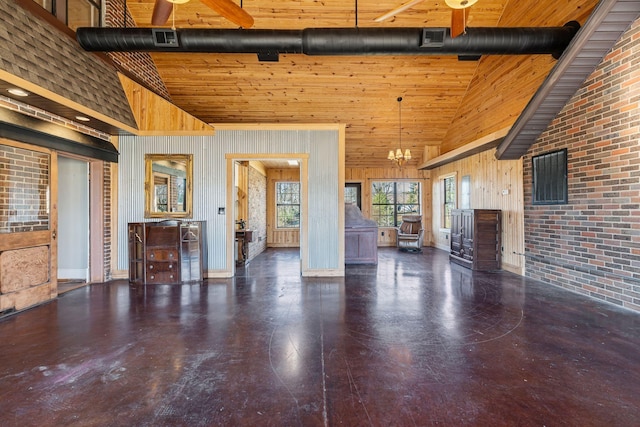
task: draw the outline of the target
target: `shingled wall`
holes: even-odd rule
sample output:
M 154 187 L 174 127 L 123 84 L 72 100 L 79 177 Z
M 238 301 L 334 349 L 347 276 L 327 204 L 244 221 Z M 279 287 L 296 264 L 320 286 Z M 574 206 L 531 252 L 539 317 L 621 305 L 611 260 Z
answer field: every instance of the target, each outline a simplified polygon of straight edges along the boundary
M 75 40 L 30 13 L 12 1 L 0 1 L 0 48 L 0 69 L 54 93 L 64 98 L 87 107 L 134 128 L 136 123 L 114 67 L 98 58 L 92 53 L 84 51 Z

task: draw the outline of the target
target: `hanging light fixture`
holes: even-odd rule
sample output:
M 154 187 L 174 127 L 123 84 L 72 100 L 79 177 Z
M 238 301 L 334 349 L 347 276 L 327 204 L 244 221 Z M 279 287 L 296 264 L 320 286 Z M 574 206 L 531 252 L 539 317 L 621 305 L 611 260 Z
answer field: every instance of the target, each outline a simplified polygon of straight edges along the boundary
M 402 97 L 397 97 L 399 112 L 399 147 L 395 150 L 390 150 L 387 158 L 395 163 L 399 167 L 401 167 L 403 163 L 411 159 L 411 153 L 409 149 L 406 149 L 403 153 L 401 141 L 402 137 L 401 110 Z

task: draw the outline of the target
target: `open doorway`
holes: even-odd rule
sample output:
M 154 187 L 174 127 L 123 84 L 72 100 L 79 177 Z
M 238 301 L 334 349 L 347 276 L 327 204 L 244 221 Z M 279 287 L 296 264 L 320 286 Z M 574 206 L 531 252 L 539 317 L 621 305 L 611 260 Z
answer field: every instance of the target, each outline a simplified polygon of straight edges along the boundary
M 58 156 L 58 272 L 58 292 L 62 293 L 84 285 L 89 281 L 89 254 L 90 242 L 89 229 L 90 225 L 89 212 L 89 162 L 80 159 Z
M 296 269 L 300 272 L 302 268 L 301 241 L 304 213 L 303 188 L 306 184 L 301 177 L 301 160 L 294 158 L 262 158 L 258 157 L 249 159 L 236 159 L 233 163 L 233 211 L 229 213 L 233 219 L 235 240 L 233 249 L 235 274 L 242 274 L 251 269 L 251 260 L 263 252 L 281 249 L 290 251 L 297 250 L 298 257 L 287 257 L 297 262 Z

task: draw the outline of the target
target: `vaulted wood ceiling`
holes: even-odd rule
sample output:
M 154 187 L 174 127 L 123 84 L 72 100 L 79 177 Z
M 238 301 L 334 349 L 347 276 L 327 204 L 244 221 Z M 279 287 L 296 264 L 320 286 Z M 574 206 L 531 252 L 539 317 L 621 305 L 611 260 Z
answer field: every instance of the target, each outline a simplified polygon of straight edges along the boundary
M 463 146 L 489 134 L 511 126 L 556 62 L 550 55 L 522 56 L 484 56 L 478 61 L 460 61 L 454 56 L 328 56 L 280 55 L 280 62 L 259 62 L 255 54 L 173 53 L 153 53 L 152 57 L 174 103 L 203 121 L 211 123 L 346 123 L 346 167 L 386 167 L 388 150 L 398 148 L 400 137 L 403 148 L 411 148 L 414 157 L 409 165 L 421 164 L 424 146 L 438 146 L 441 153 Z M 356 23 L 356 2 L 337 0 L 243 0 L 243 7 L 254 17 L 256 29 L 292 29 L 337 27 L 449 27 L 451 9 L 441 0 L 428 0 L 383 23 L 374 23 L 373 18 L 399 5 L 403 0 L 358 1 Z M 470 10 L 468 27 L 524 27 L 561 26 L 573 19 L 583 24 L 596 5 L 597 0 L 479 0 Z M 192 0 L 187 4 L 177 6 L 174 16 L 176 28 L 236 28 L 197 0 Z M 138 26 L 149 27 L 154 0 L 128 0 L 128 8 Z M 401 137 L 397 100 L 398 96 L 403 96 Z

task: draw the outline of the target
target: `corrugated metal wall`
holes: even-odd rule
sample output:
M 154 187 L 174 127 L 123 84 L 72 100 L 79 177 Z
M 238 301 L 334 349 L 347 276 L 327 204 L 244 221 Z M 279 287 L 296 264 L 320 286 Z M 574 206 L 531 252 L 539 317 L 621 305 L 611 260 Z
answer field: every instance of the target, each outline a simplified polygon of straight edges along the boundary
M 301 153 L 309 155 L 308 177 L 309 187 L 309 225 L 308 238 L 309 270 L 339 269 L 339 241 L 343 233 L 338 224 L 339 154 L 339 131 L 334 130 L 219 130 L 214 137 L 151 137 L 121 136 L 119 143 L 120 152 L 118 186 L 118 270 L 128 269 L 127 222 L 144 222 L 144 154 L 193 154 L 193 220 L 206 221 L 208 270 L 225 270 L 227 245 L 226 226 L 226 216 L 232 214 L 232 207 L 225 206 L 227 191 L 225 154 L 276 154 Z M 225 215 L 218 215 L 218 207 L 226 207 Z

